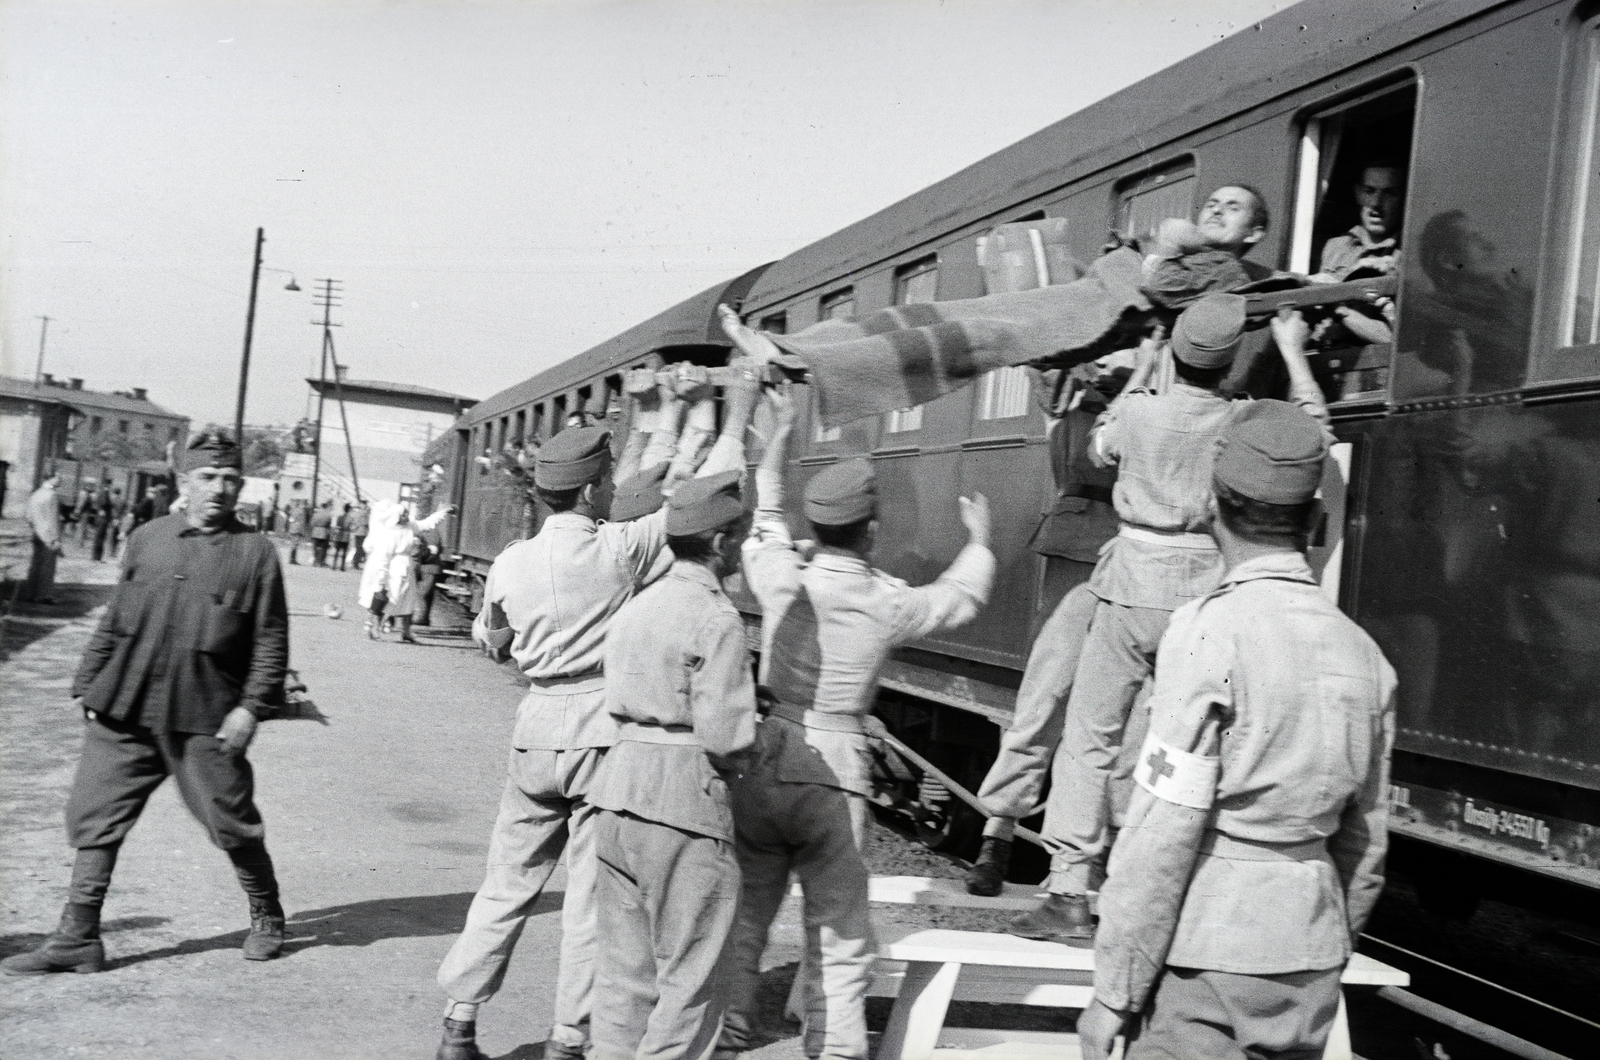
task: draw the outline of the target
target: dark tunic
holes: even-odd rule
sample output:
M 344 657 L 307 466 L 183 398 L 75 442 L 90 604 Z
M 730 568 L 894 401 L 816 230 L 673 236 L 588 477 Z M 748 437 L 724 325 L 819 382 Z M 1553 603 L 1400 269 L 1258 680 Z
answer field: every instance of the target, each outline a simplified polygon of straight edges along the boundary
M 83 706 L 112 719 L 158 731 L 212 734 L 232 708 L 243 705 L 259 716 L 281 702 L 288 654 L 287 606 L 277 554 L 271 542 L 231 518 L 224 528 L 209 534 L 193 528 L 182 513 L 153 520 L 128 537 L 121 580 L 79 667 L 72 694 L 83 699 Z

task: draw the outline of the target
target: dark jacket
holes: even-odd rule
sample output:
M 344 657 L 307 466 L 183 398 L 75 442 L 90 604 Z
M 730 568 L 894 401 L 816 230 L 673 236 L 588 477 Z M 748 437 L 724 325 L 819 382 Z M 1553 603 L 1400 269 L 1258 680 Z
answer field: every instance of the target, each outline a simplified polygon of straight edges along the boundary
M 259 716 L 281 703 L 288 652 L 287 606 L 276 550 L 271 541 L 232 519 L 222 530 L 207 534 L 192 528 L 183 514 L 155 519 L 129 536 L 119 585 L 82 660 L 71 691 L 84 707 L 118 720 L 162 731 L 214 734 L 233 707 L 243 705 Z

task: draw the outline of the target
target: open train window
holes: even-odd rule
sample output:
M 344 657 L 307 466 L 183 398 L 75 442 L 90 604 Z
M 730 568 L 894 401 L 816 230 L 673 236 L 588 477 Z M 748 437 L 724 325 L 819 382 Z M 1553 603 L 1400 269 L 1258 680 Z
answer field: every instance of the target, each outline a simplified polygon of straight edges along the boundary
M 855 311 L 855 293 L 852 285 L 824 295 L 820 300 L 820 319 L 852 319 Z
M 1194 208 L 1195 164 L 1192 156 L 1184 156 L 1118 181 L 1114 188 L 1113 214 L 1110 229 L 1124 238 L 1151 241 L 1160 222 L 1169 218 L 1192 219 Z
M 515 415 L 513 432 L 511 442 L 515 446 L 519 447 L 524 444 L 526 435 L 526 420 L 527 414 L 526 410 L 519 410 Z
M 1027 414 L 1031 383 L 1027 367 L 1016 366 L 992 370 L 981 377 L 978 398 L 978 419 L 984 421 L 1021 417 Z
M 1401 82 L 1384 85 L 1314 112 L 1305 118 L 1299 148 L 1298 175 L 1289 258 L 1289 269 L 1324 284 L 1378 277 L 1397 272 L 1403 259 L 1400 243 L 1417 100 L 1417 82 L 1409 77 Z M 1388 391 L 1393 345 L 1391 323 L 1376 309 L 1359 306 L 1344 314 L 1313 313 L 1313 345 L 1321 354 L 1313 358 L 1313 368 L 1330 402 L 1380 399 Z
M 568 400 L 567 395 L 557 395 L 552 400 L 552 409 L 549 427 L 549 433 L 552 438 L 566 427 Z
M 1556 302 L 1549 313 L 1553 324 L 1553 342 L 1536 344 L 1529 365 L 1528 382 L 1537 383 L 1600 377 L 1600 177 L 1595 168 L 1600 165 L 1600 17 L 1583 26 L 1578 37 L 1579 54 L 1566 115 L 1567 129 L 1559 142 L 1571 145 L 1558 186 L 1556 217 L 1560 218 L 1557 283 L 1548 285 Z
M 532 416 L 528 438 L 530 443 L 536 444 L 542 440 L 541 433 L 544 427 L 545 409 L 543 402 L 535 404 L 532 408 Z
M 901 305 L 931 302 L 936 300 L 938 273 L 938 259 L 935 253 L 896 269 L 895 277 L 895 305 Z M 921 429 L 923 422 L 923 407 L 919 405 L 886 413 L 884 433 L 904 433 Z
M 785 309 L 762 317 L 759 322 L 759 329 L 770 334 L 786 335 L 787 325 L 787 313 Z

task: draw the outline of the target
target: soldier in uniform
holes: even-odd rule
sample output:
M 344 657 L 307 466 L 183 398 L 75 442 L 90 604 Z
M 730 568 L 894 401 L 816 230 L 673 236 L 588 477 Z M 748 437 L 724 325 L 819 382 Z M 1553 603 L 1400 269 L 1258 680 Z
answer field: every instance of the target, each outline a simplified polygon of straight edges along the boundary
M 1325 451 L 1324 432 L 1311 417 L 1283 401 L 1249 403 L 1225 429 L 1213 476 L 1212 526 L 1226 569 L 1218 589 L 1176 611 L 1161 644 L 1148 734 L 1134 775 L 1138 786 L 1112 855 L 1096 945 L 1095 998 L 1077 1023 L 1084 1057 L 1105 1060 L 1115 1035 L 1132 1019 L 1142 1023 L 1128 1060 L 1201 1057 L 1320 1057 L 1338 1009 L 1340 974 L 1381 890 L 1387 839 L 1387 784 L 1394 729 L 1395 674 L 1372 639 L 1325 597 L 1303 555 Z
M 812 478 L 805 491 L 804 514 L 821 548 L 808 564 L 800 557 L 788 529 L 781 484 L 794 409 L 787 397 L 774 395 L 777 426 L 756 475 L 759 501 L 753 532 L 744 546 L 744 578 L 763 608 L 762 683 L 769 697 L 756 760 L 733 787 L 739 859 L 744 881 L 738 921 L 729 949 L 731 1005 L 722 1050 L 748 1049 L 752 1000 L 768 930 L 794 871 L 803 883 L 808 957 L 805 967 L 820 970 L 820 981 L 805 982 L 805 1055 L 866 1060 L 864 1001 L 874 946 L 868 907 L 868 873 L 860 855 L 871 795 L 869 729 L 879 670 L 894 647 L 971 620 L 987 600 L 996 564 L 989 545 L 989 508 L 983 495 L 959 501 L 969 543 L 934 583 L 917 589 L 868 565 L 876 524 L 877 499 L 872 465 L 860 458 L 833 465 Z
M 665 576 L 625 605 L 612 622 L 605 650 L 606 706 L 620 728 L 590 799 L 600 810 L 595 826 L 599 874 L 600 947 L 593 1014 L 593 1060 L 704 1060 L 712 1054 L 722 1025 L 723 993 L 716 971 L 738 902 L 740 878 L 727 780 L 741 769 L 756 730 L 755 695 L 742 619 L 721 589 L 720 580 L 737 569 L 747 517 L 738 489 L 740 471 L 728 471 L 680 485 L 670 498 L 664 524 L 675 560 Z
M 1088 896 L 1101 882 L 1113 816 L 1112 779 L 1136 695 L 1153 671 L 1156 650 L 1172 611 L 1216 587 L 1223 561 L 1206 527 L 1212 459 L 1217 438 L 1241 406 L 1218 390 L 1233 360 L 1245 326 L 1245 298 L 1231 294 L 1210 294 L 1183 312 L 1174 326 L 1171 347 L 1175 384 L 1160 394 L 1132 385 L 1109 408 L 1094 431 L 1090 452 L 1098 463 L 1119 468 L 1112 498 L 1122 525 L 1105 548 L 1087 586 L 1097 599 L 1069 696 L 1044 830 L 1055 839 L 1047 894 L 1038 907 L 1014 918 L 1008 929 L 1025 937 L 1080 943 L 1092 938 L 1094 927 Z M 1295 401 L 1327 422 L 1322 397 L 1298 344 L 1279 342 Z M 1148 358 L 1136 372 L 1150 371 Z M 1289 324 L 1277 320 L 1275 333 Z

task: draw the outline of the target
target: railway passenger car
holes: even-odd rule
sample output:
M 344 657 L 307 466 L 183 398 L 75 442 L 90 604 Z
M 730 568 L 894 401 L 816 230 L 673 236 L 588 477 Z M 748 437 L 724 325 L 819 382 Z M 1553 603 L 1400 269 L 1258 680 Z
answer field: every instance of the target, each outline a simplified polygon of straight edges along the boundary
M 1138 236 L 1164 217 L 1189 215 L 1215 186 L 1243 182 L 1261 190 L 1273 219 L 1253 261 L 1311 274 L 1324 242 L 1354 222 L 1350 189 L 1367 165 L 1386 160 L 1406 172 L 1395 341 L 1324 349 L 1315 364 L 1336 421 L 1338 484 L 1324 498 L 1330 517 L 1318 557 L 1328 591 L 1378 639 L 1402 677 L 1392 794 L 1394 831 L 1461 855 L 1494 859 L 1592 888 L 1600 886 L 1600 282 L 1600 3 L 1569 0 L 1435 0 L 1416 4 L 1307 0 L 735 283 L 746 320 L 769 331 L 796 331 L 821 319 L 911 301 L 984 294 L 979 241 L 999 223 L 1063 218 L 1075 257 L 1092 260 L 1112 232 Z M 826 429 L 814 419 L 791 455 L 795 484 L 844 455 L 869 454 L 879 472 L 883 522 L 875 563 L 915 583 L 932 579 L 963 543 L 954 496 L 982 490 L 994 501 L 1000 570 L 992 603 L 972 625 L 897 653 L 884 674 L 890 722 L 960 779 L 975 785 L 993 756 L 1037 622 L 1072 584 L 1069 570 L 1028 548 L 1052 485 L 1032 373 L 1012 367 L 925 405 Z M 526 428 L 516 409 L 540 407 L 657 352 L 675 360 L 645 324 L 472 410 L 466 452 L 481 455 Z M 483 473 L 468 466 L 461 494 L 467 518 L 460 551 L 481 563 L 520 529 L 499 498 Z M 1259 337 L 1241 358 L 1232 383 L 1261 397 L 1281 387 Z M 703 295 L 671 312 L 702 323 L 715 299 Z

